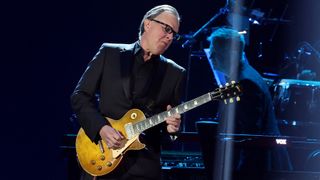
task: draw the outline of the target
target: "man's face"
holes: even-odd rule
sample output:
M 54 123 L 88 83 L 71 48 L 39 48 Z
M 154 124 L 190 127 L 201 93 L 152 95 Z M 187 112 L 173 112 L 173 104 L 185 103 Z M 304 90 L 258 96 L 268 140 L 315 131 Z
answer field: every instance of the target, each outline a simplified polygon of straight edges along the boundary
M 240 60 L 241 62 L 241 57 L 239 54 L 239 50 L 233 50 L 229 47 L 225 47 L 227 48 L 221 48 L 213 49 L 215 48 L 210 48 L 210 58 L 213 64 L 215 69 L 224 73 L 227 75 L 229 75 L 237 71 L 239 64 Z
M 145 29 L 144 33 L 142 37 L 145 42 L 146 47 L 144 47 L 146 51 L 148 51 L 152 53 L 152 54 L 159 55 L 164 53 L 171 44 L 173 40 L 174 34 L 178 32 L 179 28 L 179 23 L 176 16 L 168 12 L 163 12 L 152 20 L 145 19 L 144 24 L 144 29 Z
M 222 72 L 225 72 L 226 67 L 226 63 L 227 63 L 220 51 L 218 51 L 213 48 L 211 48 L 210 51 L 210 58 L 213 64 L 214 68 L 214 69 L 218 70 Z

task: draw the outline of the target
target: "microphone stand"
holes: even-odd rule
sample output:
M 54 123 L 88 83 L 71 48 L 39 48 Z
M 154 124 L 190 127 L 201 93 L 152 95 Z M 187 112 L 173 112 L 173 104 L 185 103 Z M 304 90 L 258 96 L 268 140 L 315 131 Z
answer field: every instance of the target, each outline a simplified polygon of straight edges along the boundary
M 200 34 L 212 23 L 220 16 L 228 13 L 229 11 L 229 7 L 228 9 L 229 3 L 229 1 L 227 0 L 227 1 L 226 5 L 222 8 L 220 8 L 219 12 L 216 14 L 205 24 L 189 38 L 182 44 L 183 49 L 184 48 L 189 48 L 188 62 L 187 69 L 186 81 L 185 96 L 185 101 L 189 100 L 188 99 L 188 94 L 189 80 L 191 65 L 191 60 L 192 46 Z M 186 113 L 183 117 L 182 132 L 186 132 L 186 118 L 187 114 Z
M 215 15 L 205 24 L 197 31 L 189 38 L 191 39 L 186 40 L 182 45 L 183 48 L 187 48 L 188 46 L 190 48 L 195 41 L 195 40 L 201 33 L 204 29 L 205 29 L 220 16 L 228 13 L 229 11 L 229 10 L 226 5 L 225 7 L 221 8 L 220 8 L 219 12 Z

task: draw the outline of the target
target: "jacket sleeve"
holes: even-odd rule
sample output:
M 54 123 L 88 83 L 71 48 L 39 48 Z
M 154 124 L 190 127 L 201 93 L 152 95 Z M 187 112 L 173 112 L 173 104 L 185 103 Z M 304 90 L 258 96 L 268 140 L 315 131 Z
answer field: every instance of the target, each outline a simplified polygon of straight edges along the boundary
M 183 95 L 184 95 L 185 86 L 186 76 L 186 70 L 184 69 L 180 69 L 181 72 L 180 73 L 179 79 L 177 84 L 175 88 L 174 99 L 173 105 L 176 106 L 180 104 L 181 104 Z
M 174 107 L 180 104 L 181 104 L 183 95 L 184 95 L 185 86 L 186 74 L 186 70 L 182 68 L 179 68 L 177 77 L 178 77 L 176 85 L 174 89 L 174 92 L 171 104 L 172 107 Z M 167 127 L 165 122 L 165 126 L 163 126 L 163 130 L 161 131 L 165 132 L 166 135 L 170 135 L 168 136 L 171 141 L 172 141 L 176 140 L 181 130 L 181 125 L 179 131 L 175 133 L 168 133 L 166 127 Z M 181 121 L 183 118 L 181 113 L 181 115 Z M 182 126 L 182 121 L 181 124 Z
M 100 139 L 99 132 L 102 127 L 108 123 L 106 119 L 102 116 L 98 108 L 97 103 L 98 105 L 96 94 L 100 86 L 103 69 L 105 62 L 106 46 L 102 45 L 98 52 L 94 57 L 89 63 L 86 69 L 78 83 L 74 91 L 71 96 L 71 106 L 77 117 L 81 126 L 84 130 L 87 135 L 92 141 L 96 142 Z

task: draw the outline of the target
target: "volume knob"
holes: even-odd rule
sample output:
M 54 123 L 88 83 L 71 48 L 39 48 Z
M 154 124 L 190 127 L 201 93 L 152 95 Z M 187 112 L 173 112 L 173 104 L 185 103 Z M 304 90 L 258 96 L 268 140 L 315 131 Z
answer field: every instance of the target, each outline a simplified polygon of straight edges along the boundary
M 106 165 L 109 167 L 113 166 L 112 165 L 112 164 L 109 160 Z
M 100 166 L 97 166 L 97 170 L 101 171 L 102 170 L 102 166 L 98 165 Z

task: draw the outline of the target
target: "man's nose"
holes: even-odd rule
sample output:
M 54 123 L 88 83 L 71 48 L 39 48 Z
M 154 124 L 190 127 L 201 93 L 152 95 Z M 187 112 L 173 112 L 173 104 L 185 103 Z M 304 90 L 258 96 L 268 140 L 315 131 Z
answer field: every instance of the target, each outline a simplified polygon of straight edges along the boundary
M 172 40 L 173 40 L 173 33 L 167 33 L 166 36 L 167 39 Z

